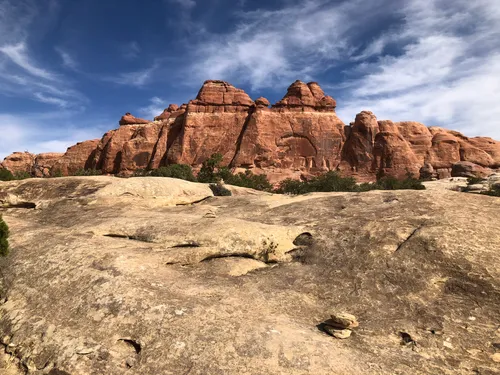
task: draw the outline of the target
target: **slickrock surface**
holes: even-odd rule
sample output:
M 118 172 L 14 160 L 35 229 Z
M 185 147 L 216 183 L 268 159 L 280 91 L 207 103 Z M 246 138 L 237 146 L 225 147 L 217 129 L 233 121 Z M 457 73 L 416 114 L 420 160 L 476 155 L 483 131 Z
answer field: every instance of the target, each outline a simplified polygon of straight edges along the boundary
M 455 182 L 440 181 L 427 183 L 428 191 L 373 191 L 365 193 L 319 193 L 295 197 L 274 195 L 235 187 L 233 197 L 214 197 L 206 185 L 165 178 L 74 177 L 51 179 L 34 179 L 0 183 L 0 212 L 11 228 L 11 254 L 1 261 L 0 338 L 8 355 L 0 358 L 0 373 L 13 374 L 20 361 L 19 374 L 109 375 L 204 374 L 290 375 L 403 374 L 498 374 L 500 287 L 500 234 L 498 230 L 500 198 L 448 191 Z M 353 314 L 359 323 L 346 340 L 338 340 L 317 328 L 333 311 Z
M 473 176 L 484 177 L 500 167 L 500 142 L 484 137 L 469 138 L 455 131 L 425 125 L 412 121 L 395 123 L 389 120 L 378 120 L 373 112 L 361 111 L 353 123 L 347 126 L 335 114 L 336 100 L 324 93 L 318 83 L 293 82 L 283 99 L 271 106 L 266 98 L 260 97 L 254 101 L 243 91 L 225 81 L 205 81 L 195 100 L 180 106 L 171 103 L 153 122 L 135 117 L 129 113 L 122 117 L 119 128 L 106 133 L 99 142 L 89 141 L 70 148 L 58 162 L 45 168 L 35 168 L 37 156 L 27 153 L 15 153 L 6 158 L 0 166 L 15 172 L 27 171 L 34 176 L 47 175 L 59 169 L 65 176 L 75 170 L 89 168 L 98 169 L 107 174 L 131 175 L 137 169 L 151 169 L 174 163 L 188 164 L 199 170 L 202 163 L 214 153 L 222 153 L 224 163 L 236 170 L 249 169 L 258 174 L 267 174 L 272 183 L 288 178 L 306 178 L 330 170 L 338 170 L 344 175 L 356 177 L 359 181 L 372 181 L 381 175 L 404 177 L 409 173 L 426 178 L 441 178 Z

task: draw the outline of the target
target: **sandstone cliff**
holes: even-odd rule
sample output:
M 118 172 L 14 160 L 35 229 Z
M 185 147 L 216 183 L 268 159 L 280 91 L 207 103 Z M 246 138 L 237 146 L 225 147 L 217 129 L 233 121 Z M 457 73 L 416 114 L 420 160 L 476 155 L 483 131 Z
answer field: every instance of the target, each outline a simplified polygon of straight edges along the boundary
M 325 94 L 317 83 L 293 82 L 282 100 L 271 106 L 266 98 L 259 98 L 254 101 L 243 91 L 224 81 L 206 81 L 195 99 L 179 107 L 172 104 L 151 122 L 127 113 L 120 121 L 120 127 L 105 134 L 102 139 L 84 142 L 70 148 L 64 155 L 50 154 L 51 156 L 16 153 L 3 160 L 2 167 L 14 172 L 25 171 L 39 177 L 59 171 L 64 175 L 71 174 L 78 169 L 93 168 L 108 174 L 131 175 L 136 169 L 151 169 L 173 163 L 189 164 L 197 168 L 214 153 L 222 153 L 224 162 L 236 170 L 249 169 L 258 174 L 267 174 L 270 180 L 275 182 L 288 177 L 303 178 L 329 170 L 339 170 L 342 174 L 355 176 L 361 181 L 373 180 L 380 175 L 404 176 L 409 172 L 416 176 L 442 178 L 454 176 L 476 175 L 483 176 L 500 167 L 500 142 L 484 137 L 469 138 L 457 132 L 437 127 L 429 127 L 416 122 L 379 121 L 372 112 L 364 111 L 358 114 L 354 122 L 347 126 L 335 115 L 336 101 Z M 39 167 L 41 160 L 46 160 L 46 165 Z

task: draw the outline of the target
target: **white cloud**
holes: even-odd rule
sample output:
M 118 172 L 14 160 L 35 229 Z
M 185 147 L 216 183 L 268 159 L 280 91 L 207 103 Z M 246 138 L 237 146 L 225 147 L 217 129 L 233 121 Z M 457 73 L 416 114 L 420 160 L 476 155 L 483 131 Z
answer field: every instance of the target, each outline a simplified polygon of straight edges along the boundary
M 154 97 L 150 99 L 150 101 L 149 105 L 139 108 L 139 114 L 147 119 L 152 119 L 157 116 L 161 114 L 165 108 L 167 108 L 169 104 L 164 100 L 158 97 Z
M 156 62 L 153 66 L 140 70 L 132 72 L 121 73 L 116 76 L 108 76 L 101 79 L 111 82 L 122 85 L 126 85 L 130 86 L 141 87 L 147 84 L 151 79 L 155 70 L 158 68 L 158 64 Z
M 500 138 L 500 124 L 494 120 L 500 118 L 500 110 L 497 104 L 500 97 L 500 41 L 492 35 L 500 36 L 500 3 L 490 0 L 475 2 L 431 0 L 425 1 L 411 0 L 402 11 L 406 21 L 400 29 L 384 36 L 385 40 L 404 42 L 405 46 L 400 56 L 380 56 L 376 62 L 361 65 L 357 70 L 362 75 L 349 82 L 350 89 L 343 94 L 344 100 L 339 103 L 339 114 L 348 122 L 363 109 L 371 110 L 380 118 L 397 120 L 411 120 L 423 122 L 429 125 L 438 125 L 461 131 L 470 136 L 485 135 Z
M 62 108 L 65 108 L 69 106 L 69 102 L 66 100 L 50 96 L 47 96 L 42 93 L 38 92 L 34 94 L 34 97 L 39 101 L 43 103 L 52 104 L 56 105 Z
M 122 47 L 122 54 L 124 58 L 129 59 L 133 59 L 138 58 L 141 52 L 141 48 L 138 42 L 134 41 L 132 41 Z
M 350 35 L 358 35 L 357 28 L 362 29 L 376 20 L 378 14 L 382 11 L 380 6 L 390 0 L 379 0 L 368 4 L 360 0 L 338 3 L 326 2 L 319 0 L 307 0 L 276 10 L 260 10 L 240 13 L 240 21 L 234 31 L 223 36 L 205 34 L 197 36 L 200 41 L 194 48 L 196 61 L 189 69 L 195 73 L 190 77 L 198 81 L 206 79 L 225 79 L 241 83 L 250 83 L 254 89 L 278 86 L 282 88 L 298 78 L 305 80 L 319 74 L 354 53 L 355 49 L 350 43 Z M 358 22 L 345 22 L 353 19 Z
M 168 0 L 168 2 L 178 5 L 185 8 L 192 8 L 196 6 L 196 1 L 194 0 Z
M 63 66 L 69 69 L 77 71 L 76 70 L 78 69 L 78 65 L 79 65 L 76 61 L 69 53 L 65 51 L 60 48 L 56 47 L 55 49 L 58 54 L 60 55 L 62 62 Z
M 58 111 L 54 112 L 30 113 L 19 115 L 4 113 L 0 113 L 0 134 L 2 134 L 2 141 L 0 144 L 0 162 L 5 157 L 15 151 L 28 151 L 33 153 L 52 152 L 65 152 L 68 147 L 84 140 L 91 139 L 100 138 L 105 131 L 109 130 L 109 125 L 111 122 L 107 119 L 93 118 L 91 122 L 87 117 L 85 123 L 76 123 L 71 119 L 78 118 L 77 113 L 70 111 Z M 94 124 L 89 127 L 89 123 Z
M 0 47 L 0 51 L 8 57 L 12 62 L 20 67 L 26 71 L 30 74 L 36 77 L 45 79 L 50 80 L 54 80 L 57 78 L 53 74 L 48 71 L 38 67 L 33 64 L 33 59 L 29 57 L 27 52 L 27 48 L 24 42 L 20 42 L 12 45 L 5 45 Z

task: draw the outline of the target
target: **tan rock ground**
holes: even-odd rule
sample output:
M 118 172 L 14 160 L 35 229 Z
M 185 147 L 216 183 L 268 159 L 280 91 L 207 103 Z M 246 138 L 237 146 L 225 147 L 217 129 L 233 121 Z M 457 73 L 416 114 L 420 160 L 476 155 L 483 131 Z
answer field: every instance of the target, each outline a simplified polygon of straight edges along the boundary
M 294 197 L 265 194 L 238 188 L 234 197 L 213 197 L 208 186 L 164 178 L 142 178 L 82 177 L 17 181 L 0 184 L 0 210 L 11 229 L 11 255 L 2 261 L 2 303 L 0 307 L 0 336 L 8 354 L 5 361 L 0 357 L 0 373 L 13 374 L 12 359 L 21 359 L 21 373 L 61 375 L 112 374 L 291 374 L 498 374 L 497 354 L 500 341 L 500 235 L 499 231 L 500 203 L 498 198 L 450 191 L 443 181 L 427 183 L 428 190 L 356 193 L 325 193 Z M 335 311 L 354 314 L 359 322 L 349 338 L 339 341 L 317 328 Z

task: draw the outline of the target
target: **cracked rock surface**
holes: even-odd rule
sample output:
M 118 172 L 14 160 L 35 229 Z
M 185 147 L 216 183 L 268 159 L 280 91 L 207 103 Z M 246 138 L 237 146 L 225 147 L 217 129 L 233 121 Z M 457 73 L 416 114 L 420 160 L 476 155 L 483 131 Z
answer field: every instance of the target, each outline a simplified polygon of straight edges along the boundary
M 206 185 L 165 178 L 82 177 L 19 181 L 0 183 L 0 198 L 9 196 L 9 202 L 31 202 L 35 205 L 0 206 L 0 212 L 11 228 L 11 255 L 1 260 L 0 339 L 6 355 L 0 356 L 0 374 L 62 374 L 66 375 L 117 374 L 263 374 L 498 374 L 500 290 L 500 198 L 448 191 L 442 183 L 428 183 L 429 190 L 355 193 L 318 193 L 295 197 L 274 195 L 238 188 L 233 197 L 214 197 Z M 360 323 L 348 340 L 336 340 L 316 327 L 330 317 L 331 311 L 347 311 L 357 317 Z M 402 339 L 401 332 L 411 338 L 411 346 Z

